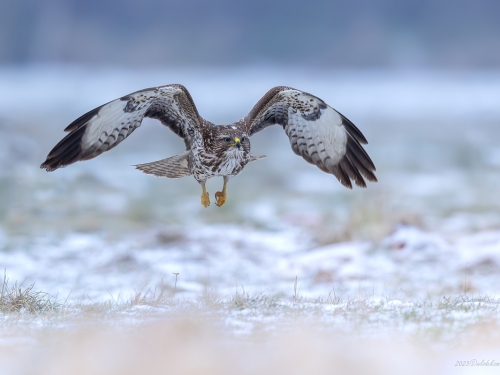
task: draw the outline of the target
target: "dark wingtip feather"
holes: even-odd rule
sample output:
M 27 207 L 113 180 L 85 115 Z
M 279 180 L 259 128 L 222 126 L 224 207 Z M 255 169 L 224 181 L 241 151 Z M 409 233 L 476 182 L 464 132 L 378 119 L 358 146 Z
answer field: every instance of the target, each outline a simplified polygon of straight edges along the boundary
M 340 164 L 336 164 L 330 171 L 339 181 L 341 184 L 347 188 L 352 189 L 352 184 L 349 177 L 348 176 Z
M 103 106 L 101 106 L 92 110 L 81 116 L 75 120 L 64 129 L 65 132 L 70 132 L 75 130 L 83 126 L 91 120 L 99 111 L 102 107 Z
M 366 152 L 356 139 L 348 137 L 346 148 L 346 153 L 344 157 L 341 162 L 350 166 L 354 168 L 360 178 L 361 175 L 371 182 L 376 182 L 378 181 L 374 173 L 376 169 L 372 161 Z M 366 187 L 365 181 L 361 178 L 362 181 L 361 186 L 355 178 L 355 180 L 357 185 L 361 187 Z
M 343 156 L 345 157 L 341 160 L 340 165 L 344 171 L 345 171 L 349 178 L 349 179 L 354 181 L 358 187 L 365 188 L 366 188 L 366 184 L 363 178 L 358 170 L 352 163 L 347 156 Z
M 376 168 L 373 162 L 361 145 L 357 141 L 352 138 L 348 138 L 346 150 L 346 156 L 351 160 L 352 164 L 356 166 L 365 177 L 372 181 L 377 180 L 373 172 L 375 172 Z
M 83 126 L 83 127 L 78 128 L 67 135 L 51 150 L 46 159 L 40 166 L 40 168 L 50 172 L 80 160 L 81 146 L 81 141 L 87 127 Z
M 342 122 L 348 133 L 352 135 L 359 143 L 364 144 L 368 144 L 368 142 L 360 130 L 348 119 L 343 115 L 337 111 L 341 117 L 342 118 Z

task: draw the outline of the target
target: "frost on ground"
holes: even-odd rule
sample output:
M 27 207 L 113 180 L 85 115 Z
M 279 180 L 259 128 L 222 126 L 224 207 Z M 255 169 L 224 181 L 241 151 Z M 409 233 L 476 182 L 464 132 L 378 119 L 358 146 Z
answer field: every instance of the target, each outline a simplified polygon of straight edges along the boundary
M 274 330 L 293 325 L 296 319 L 334 331 L 366 337 L 378 337 L 397 333 L 407 336 L 435 337 L 445 341 L 455 340 L 464 330 L 480 323 L 497 322 L 500 316 L 498 291 L 500 232 L 486 232 L 450 240 L 438 234 L 425 232 L 415 227 L 403 226 L 379 242 L 353 241 L 317 247 L 311 246 L 311 239 L 297 228 L 273 232 L 228 224 L 215 226 L 198 226 L 196 231 L 187 231 L 179 228 L 129 236 L 108 243 L 96 234 L 71 234 L 56 246 L 47 238 L 42 238 L 29 249 L 12 247 L 1 256 L 10 277 L 30 283 L 35 279 L 37 288 L 57 294 L 61 307 L 47 317 L 39 314 L 30 324 L 40 328 L 57 324 L 68 324 L 89 312 L 101 312 L 104 320 L 140 323 L 152 319 L 176 318 L 188 315 L 199 315 L 214 322 L 232 335 L 251 335 L 261 330 Z M 10 331 L 21 317 L 4 311 L 4 329 Z
M 177 227 L 125 235 L 119 239 L 105 240 L 101 234 L 88 233 L 70 234 L 62 238 L 38 237 L 32 244 L 12 245 L 2 255 L 2 264 L 10 279 L 36 283 L 37 287 L 74 302 L 102 302 L 111 298 L 117 301 L 127 300 L 142 290 L 151 290 L 159 286 L 176 291 L 177 296 L 186 299 L 194 299 L 209 288 L 221 295 L 230 295 L 242 289 L 252 293 L 296 295 L 306 298 L 323 298 L 332 293 L 345 299 L 422 299 L 462 294 L 487 295 L 495 299 L 498 295 L 500 256 L 500 231 L 483 232 L 450 239 L 436 233 L 430 233 L 411 226 L 400 226 L 395 232 L 378 242 L 364 241 L 350 241 L 315 247 L 310 237 L 299 228 L 293 227 L 283 230 L 269 231 L 231 224 L 205 226 L 198 224 L 196 230 Z
M 451 76 L 424 73 L 406 76 L 383 73 L 327 73 L 317 80 L 289 70 L 274 74 L 254 70 L 195 72 L 165 72 L 87 71 L 80 69 L 27 68 L 23 71 L 0 69 L 0 136 L 0 268 L 6 275 L 0 303 L 0 354 L 39 348 L 41 342 L 56 346 L 67 334 L 76 347 L 85 328 L 102 325 L 105 344 L 108 331 L 120 330 L 148 341 L 138 330 L 152 324 L 174 332 L 182 319 L 196 327 L 186 337 L 202 336 L 206 342 L 235 343 L 268 342 L 269 336 L 281 340 L 300 326 L 313 347 L 332 347 L 346 359 L 349 340 L 377 340 L 415 342 L 432 347 L 466 345 L 481 336 L 497 341 L 500 292 L 500 224 L 498 123 L 500 119 L 498 74 Z M 201 208 L 199 186 L 191 177 L 178 180 L 157 179 L 138 173 L 131 165 L 160 159 L 182 152 L 182 141 L 150 119 L 120 146 L 98 158 L 48 174 L 37 168 L 47 153 L 63 134 L 62 129 L 79 115 L 105 102 L 138 89 L 160 83 L 183 82 L 191 92 L 202 115 L 219 124 L 241 118 L 272 85 L 291 85 L 320 96 L 356 123 L 371 143 L 365 147 L 377 166 L 378 183 L 350 191 L 294 155 L 282 130 L 275 126 L 252 138 L 252 151 L 269 157 L 249 166 L 228 184 L 228 201 L 224 207 Z M 221 187 L 221 180 L 212 180 L 206 185 L 211 195 Z M 89 348 L 103 337 L 91 334 Z M 189 339 L 178 347 L 197 349 Z M 217 86 L 221 98 L 208 94 Z M 249 87 L 236 96 L 234 87 Z M 135 349 L 133 345 L 121 350 L 126 355 Z M 370 361 L 366 354 L 370 344 L 365 345 L 361 355 Z M 32 104 L 29 111 L 24 111 L 26 100 Z M 404 350 L 391 347 L 381 353 Z M 293 348 L 282 352 L 295 356 Z M 317 362 L 327 364 L 322 356 Z

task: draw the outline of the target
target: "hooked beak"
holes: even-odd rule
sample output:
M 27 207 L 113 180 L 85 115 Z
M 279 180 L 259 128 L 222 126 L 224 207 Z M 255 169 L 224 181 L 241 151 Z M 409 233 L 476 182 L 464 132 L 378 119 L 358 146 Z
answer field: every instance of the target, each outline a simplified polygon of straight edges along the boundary
M 239 149 L 241 146 L 241 142 L 239 138 L 237 136 L 234 140 L 235 144 L 234 142 L 234 146 L 235 146 Z

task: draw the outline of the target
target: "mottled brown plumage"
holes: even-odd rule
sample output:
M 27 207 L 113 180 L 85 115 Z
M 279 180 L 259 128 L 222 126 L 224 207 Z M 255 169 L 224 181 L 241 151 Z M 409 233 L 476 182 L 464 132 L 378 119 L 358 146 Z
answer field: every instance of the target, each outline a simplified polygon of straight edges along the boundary
M 187 152 L 163 160 L 135 166 L 141 171 L 161 177 L 176 178 L 191 175 L 202 185 L 202 204 L 206 207 L 211 204 L 204 186 L 210 177 L 224 176 L 224 189 L 216 194 L 217 206 L 225 203 L 227 181 L 241 172 L 247 163 L 263 157 L 250 154 L 250 137 L 269 126 L 277 124 L 282 126 L 288 136 L 293 151 L 325 172 L 335 175 L 344 186 L 352 188 L 351 180 L 361 187 L 366 187 L 365 178 L 371 181 L 377 181 L 374 174 L 375 166 L 361 145 L 368 142 L 355 125 L 316 96 L 285 86 L 276 87 L 268 91 L 258 102 L 246 117 L 230 125 L 215 125 L 200 116 L 190 94 L 183 85 L 173 84 L 138 91 L 108 103 L 89 112 L 77 119 L 64 130 L 70 133 L 60 141 L 49 154 L 41 168 L 51 171 L 78 161 L 91 159 L 113 148 L 139 127 L 144 117 L 158 119 L 184 140 Z

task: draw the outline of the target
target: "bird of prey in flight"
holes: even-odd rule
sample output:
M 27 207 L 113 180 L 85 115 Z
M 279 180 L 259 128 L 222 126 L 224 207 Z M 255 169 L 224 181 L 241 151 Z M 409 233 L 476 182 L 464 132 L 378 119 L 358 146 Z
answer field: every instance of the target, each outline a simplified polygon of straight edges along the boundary
M 78 161 L 91 159 L 116 146 L 140 126 L 144 117 L 157 119 L 185 141 L 186 150 L 181 154 L 135 167 L 145 173 L 161 177 L 176 178 L 192 175 L 202 187 L 201 204 L 207 208 L 211 201 L 204 185 L 208 179 L 222 175 L 224 182 L 222 191 L 215 192 L 216 205 L 221 207 L 227 199 L 226 187 L 229 179 L 239 174 L 248 163 L 265 157 L 250 153 L 250 137 L 271 125 L 281 125 L 289 139 L 293 152 L 323 171 L 334 175 L 345 187 L 352 188 L 351 180 L 360 187 L 367 187 L 364 178 L 370 181 L 377 182 L 374 164 L 361 145 L 368 143 L 359 129 L 348 119 L 314 95 L 289 87 L 281 86 L 272 88 L 258 102 L 246 117 L 229 125 L 215 125 L 201 117 L 188 90 L 180 84 L 171 84 L 138 91 L 115 100 L 94 109 L 75 120 L 64 130 L 69 133 L 54 147 L 40 167 L 48 171 L 52 171 Z

